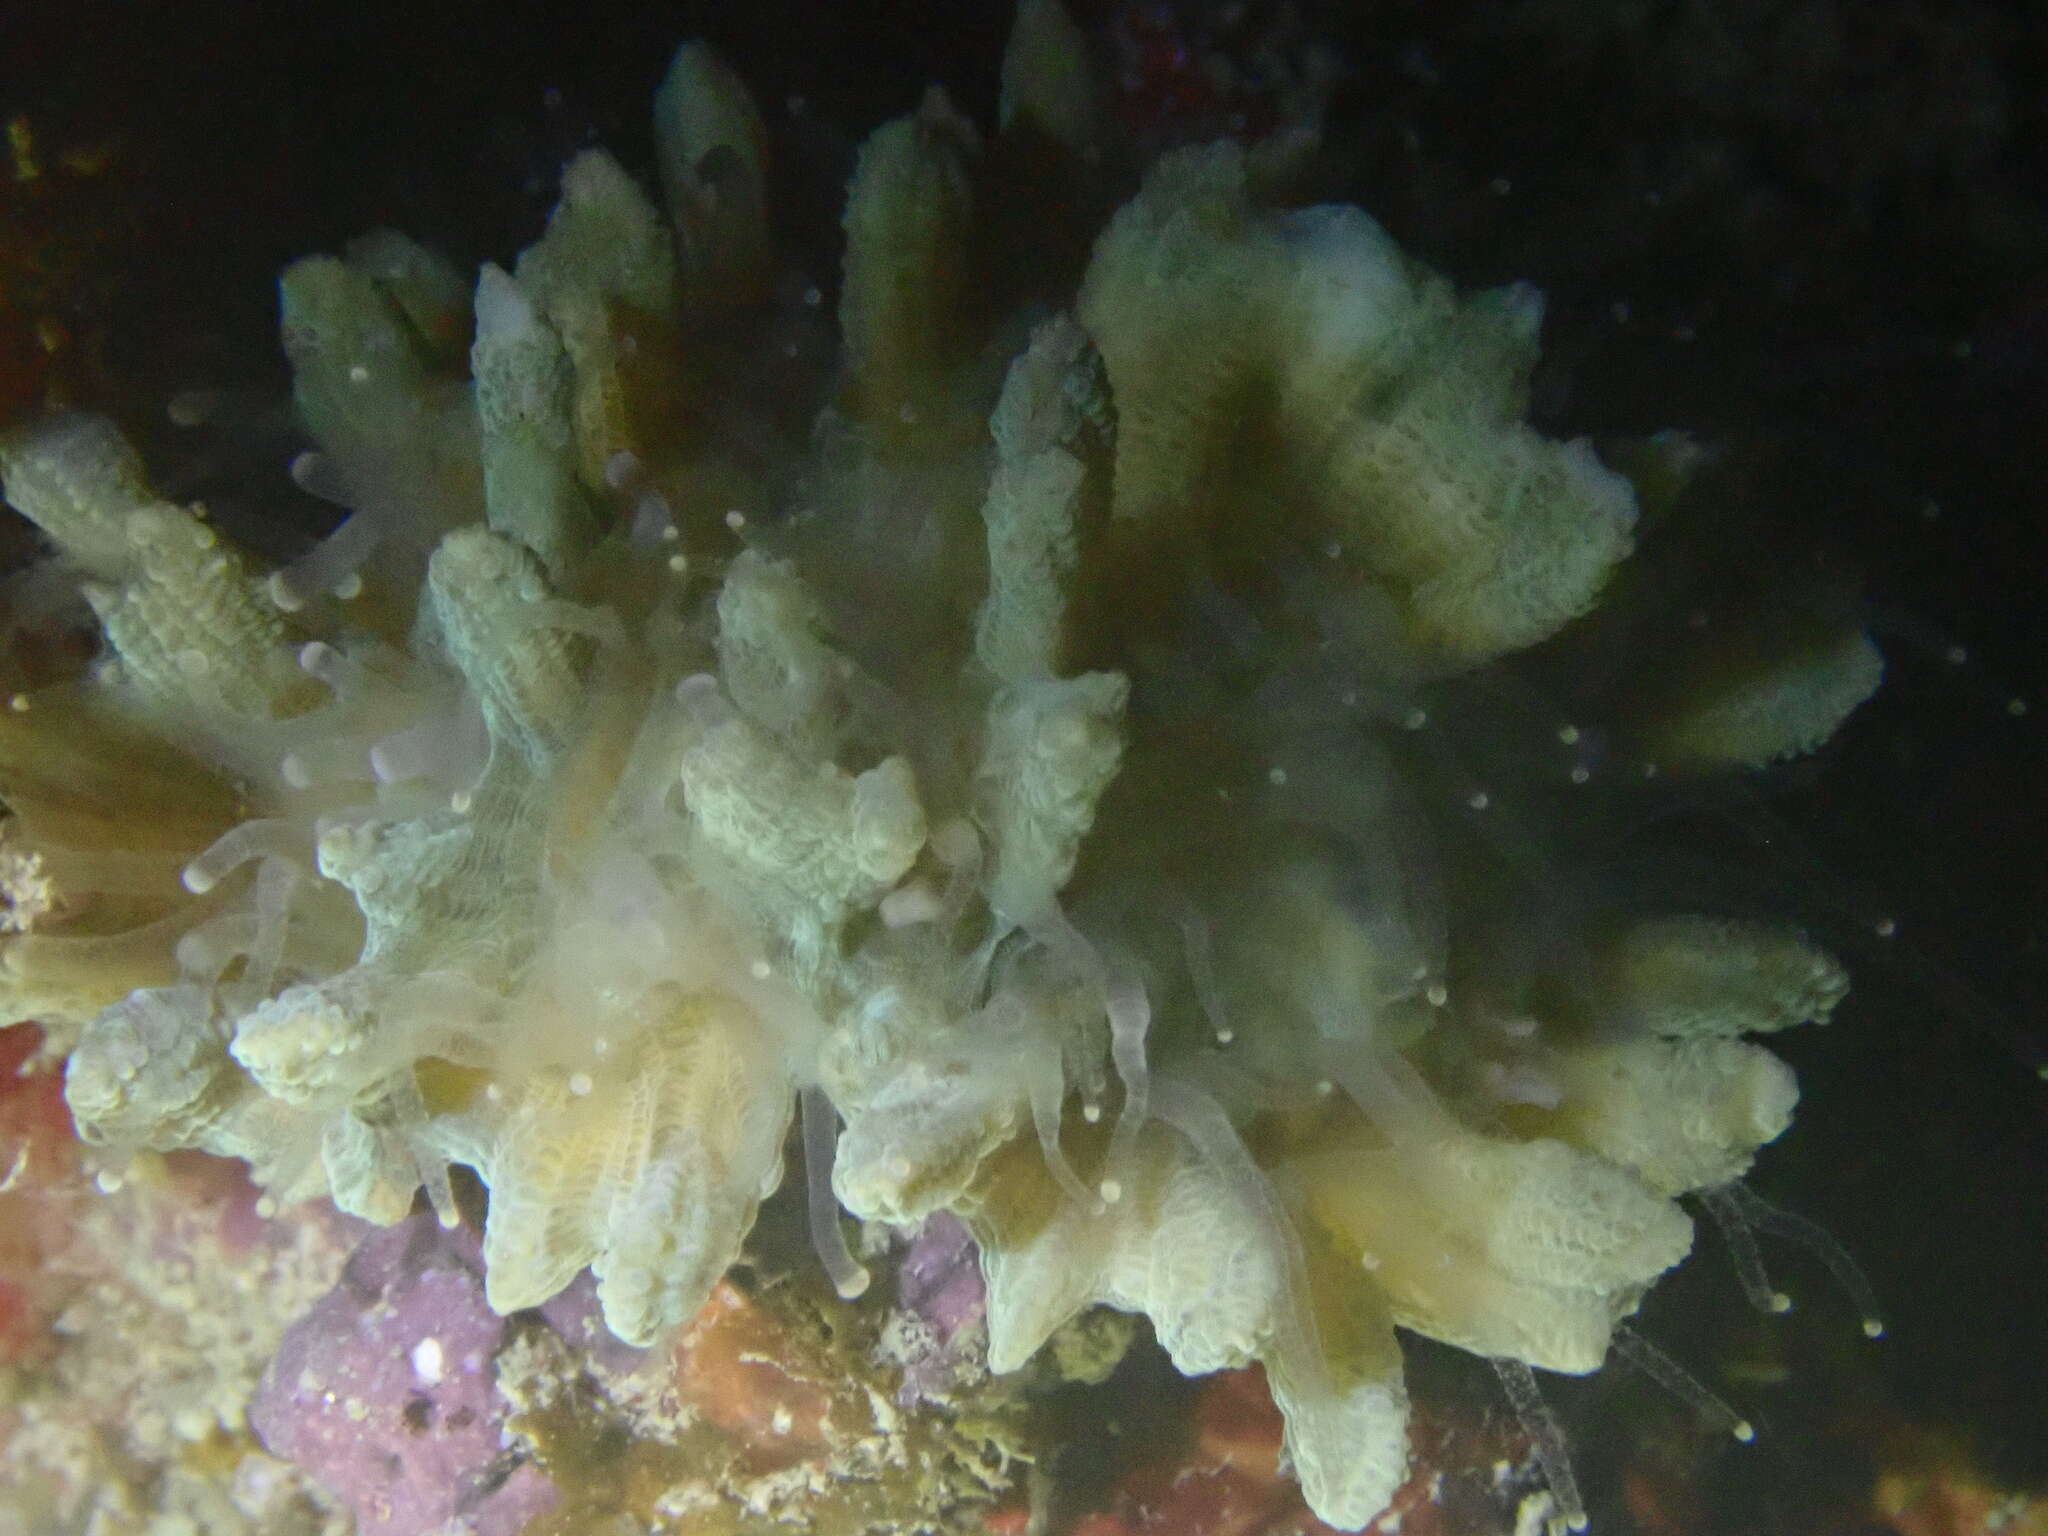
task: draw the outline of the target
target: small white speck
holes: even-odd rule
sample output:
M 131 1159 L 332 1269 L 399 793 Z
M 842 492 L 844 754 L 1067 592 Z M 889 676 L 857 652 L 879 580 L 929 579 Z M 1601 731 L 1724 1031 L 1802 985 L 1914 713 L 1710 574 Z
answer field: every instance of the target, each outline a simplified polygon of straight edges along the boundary
M 756 980 L 766 981 L 772 974 L 772 967 L 766 959 L 758 958 L 750 963 L 749 971 L 751 976 Z
M 1091 1124 L 1101 1121 L 1102 1107 L 1100 1103 L 1089 1101 L 1085 1101 L 1082 1107 L 1083 1120 Z
M 21 693 L 16 693 L 10 696 L 8 703 L 10 710 L 16 713 L 25 713 L 31 708 L 31 701 L 28 695 Z
M 1968 648 L 1958 644 L 1949 646 L 1945 653 L 1945 659 L 1950 665 L 1959 666 L 1966 664 L 1969 658 Z
M 1418 707 L 1410 710 L 1404 717 L 1402 721 L 1403 728 L 1412 731 L 1418 731 L 1427 726 L 1429 717 L 1424 709 Z
M 1891 938 L 1897 933 L 1897 921 L 1890 917 L 1885 917 L 1878 920 L 1873 926 L 1875 934 L 1882 938 Z
M 411 1363 L 415 1376 L 421 1383 L 431 1386 L 440 1383 L 444 1377 L 444 1350 L 438 1338 L 430 1336 L 421 1340 L 411 1351 Z
M 1467 804 L 1472 811 L 1483 811 L 1488 808 L 1491 803 L 1489 795 L 1483 790 L 1474 792 L 1467 798 Z
M 102 1170 L 95 1175 L 94 1182 L 95 1186 L 101 1193 L 110 1195 L 119 1191 L 123 1186 L 123 1179 L 120 1174 L 111 1170 Z
M 357 384 L 367 383 L 370 378 L 370 371 L 367 366 L 359 363 L 349 366 L 348 375 L 351 382 Z
M 686 573 L 688 569 L 688 558 L 680 553 L 668 557 L 666 564 L 668 569 L 674 574 L 681 575 Z
M 1448 990 L 1446 984 L 1440 981 L 1432 983 L 1427 989 L 1425 995 L 1426 1000 L 1431 1007 L 1441 1008 L 1447 1005 L 1448 999 Z
M 1507 196 L 1512 189 L 1512 184 L 1509 178 L 1502 176 L 1496 176 L 1489 181 L 1488 186 L 1489 192 L 1496 196 Z
M 1105 1178 L 1100 1182 L 1099 1191 L 1102 1200 L 1108 1204 L 1116 1204 L 1120 1199 L 1123 1191 L 1120 1182 L 1113 1178 Z
M 1581 764 L 1573 766 L 1568 775 L 1570 782 L 1576 785 L 1582 785 L 1588 782 L 1591 776 L 1589 768 Z
M 1582 737 L 1579 728 L 1572 724 L 1567 723 L 1559 727 L 1557 733 L 1557 739 L 1563 744 L 1568 746 L 1577 744 Z
M 1287 783 L 1288 777 L 1286 770 L 1282 767 L 1276 765 L 1268 770 L 1267 778 L 1269 783 L 1276 787 L 1283 786 Z
M 607 1037 L 601 1035 L 593 1038 L 592 1043 L 592 1051 L 594 1055 L 602 1057 L 608 1054 L 611 1048 L 611 1043 Z
M 770 1425 L 772 1433 L 779 1435 L 788 1435 L 793 1427 L 793 1416 L 787 1406 L 778 1406 L 771 1415 Z
M 568 1081 L 568 1089 L 572 1096 L 582 1097 L 590 1094 L 594 1086 L 593 1080 L 588 1073 L 578 1072 L 571 1075 Z
M 821 289 L 814 284 L 806 288 L 802 297 L 803 302 L 807 307 L 816 308 L 822 304 L 823 296 Z
M 2029 711 L 2029 703 L 2023 698 L 2016 697 L 2007 701 L 2006 712 L 2009 716 L 2016 718 L 2025 716 Z
M 473 806 L 473 794 L 467 790 L 454 792 L 450 797 L 450 809 L 457 814 L 467 814 Z
M 363 590 L 362 578 L 358 573 L 350 572 L 343 577 L 330 588 L 331 595 L 340 601 L 351 601 L 359 597 Z
M 724 520 L 728 528 L 736 532 L 742 529 L 746 523 L 746 515 L 740 509 L 729 509 L 724 516 Z
M 1220 1046 L 1226 1046 L 1232 1043 L 1235 1038 L 1234 1030 L 1227 1028 L 1216 1029 L 1214 1036 L 1216 1043 Z

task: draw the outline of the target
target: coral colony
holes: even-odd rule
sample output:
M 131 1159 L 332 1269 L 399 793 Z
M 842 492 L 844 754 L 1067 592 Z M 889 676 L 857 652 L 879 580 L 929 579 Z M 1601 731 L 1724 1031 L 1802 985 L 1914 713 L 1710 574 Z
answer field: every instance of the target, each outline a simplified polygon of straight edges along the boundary
M 991 1369 L 1015 1372 L 1084 1308 L 1138 1312 L 1183 1373 L 1262 1363 L 1308 1505 L 1353 1530 L 1387 1506 L 1408 1461 L 1400 1328 L 1488 1357 L 1526 1405 L 1530 1370 L 1594 1372 L 1650 1286 L 1690 1249 L 1689 1192 L 1741 1211 L 1739 1178 L 1792 1114 L 1792 1073 L 1748 1037 L 1826 1018 L 1846 978 L 1795 933 L 1746 918 L 1548 898 L 1546 874 L 1605 780 L 1742 771 L 1818 746 L 1878 683 L 1878 655 L 1854 625 L 1693 638 L 1606 719 L 1567 719 L 1532 701 L 1527 655 L 1624 603 L 1650 487 L 1523 422 L 1542 304 L 1525 286 L 1460 295 L 1354 206 L 1288 206 L 1298 134 L 1171 150 L 1096 232 L 1076 292 L 1003 312 L 978 175 L 1008 145 L 1110 178 L 1120 156 L 1056 0 L 1024 0 L 992 142 L 938 92 L 867 139 L 850 186 L 833 390 L 814 423 L 777 411 L 820 323 L 783 291 L 762 122 L 739 79 L 703 45 L 682 48 L 655 100 L 661 203 L 601 149 L 571 162 L 549 226 L 512 266 L 467 279 L 389 231 L 284 273 L 281 325 L 307 450 L 294 474 L 348 515 L 296 562 L 267 570 L 192 509 L 162 501 L 109 421 L 73 414 L 5 440 L 5 495 L 55 547 L 49 569 L 97 613 L 103 659 L 0 715 L 9 908 L 0 997 L 70 1047 L 65 1091 L 80 1134 L 106 1156 L 189 1147 L 244 1160 L 276 1206 L 318 1197 L 382 1225 L 426 1202 L 457 1226 L 465 1167 L 489 1193 L 481 1256 L 491 1310 L 548 1304 L 588 1267 L 610 1334 L 643 1345 L 692 1320 L 738 1257 L 798 1122 L 815 1249 L 843 1296 L 868 1285 L 841 1219 L 908 1228 L 948 1212 L 979 1248 Z

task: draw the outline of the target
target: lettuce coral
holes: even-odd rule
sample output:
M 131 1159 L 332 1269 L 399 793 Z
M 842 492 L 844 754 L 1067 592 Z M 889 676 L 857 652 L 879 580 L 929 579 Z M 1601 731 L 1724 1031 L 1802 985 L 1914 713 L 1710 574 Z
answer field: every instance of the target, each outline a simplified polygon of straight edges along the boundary
M 642 1344 L 700 1308 L 777 1184 L 800 1100 L 820 1253 L 849 1295 L 865 1283 L 837 1221 L 964 1220 L 985 1269 L 991 1365 L 1014 1370 L 1083 1307 L 1140 1311 L 1183 1371 L 1264 1363 L 1308 1501 L 1331 1524 L 1366 1524 L 1405 1475 L 1401 1327 L 1524 1366 L 1585 1373 L 1692 1234 L 1676 1196 L 1730 1184 L 1791 1117 L 1790 1072 L 1743 1036 L 1825 1018 L 1845 988 L 1836 964 L 1788 931 L 1681 910 L 1634 917 L 1559 905 L 1518 931 L 1500 916 L 1527 888 L 1550 788 L 1479 780 L 1460 729 L 1524 685 L 1513 664 L 1600 605 L 1636 539 L 1636 493 L 1586 442 L 1556 443 L 1523 420 L 1542 304 L 1527 287 L 1461 296 L 1354 207 L 1284 207 L 1284 145 L 1185 147 L 1160 160 L 1101 232 L 1070 308 L 1003 311 L 983 282 L 979 168 L 1015 138 L 1080 159 L 1102 129 L 1054 5 L 1029 0 L 1004 76 L 1006 138 L 984 139 L 939 93 L 868 141 L 849 194 L 839 390 L 807 438 L 783 428 L 753 360 L 780 330 L 765 133 L 734 71 L 696 43 L 679 53 L 656 103 L 665 212 L 602 150 L 576 157 L 541 240 L 470 287 L 440 258 L 387 231 L 284 275 L 283 333 L 309 449 L 294 474 L 347 510 L 333 535 L 274 571 L 150 488 L 138 458 L 106 421 L 63 416 L 0 443 L 7 499 L 41 526 L 107 639 L 95 670 L 0 717 L 14 928 L 0 943 L 0 998 L 74 1035 L 67 1092 L 82 1135 L 113 1150 L 187 1145 L 246 1159 L 277 1200 L 319 1196 L 387 1224 L 425 1197 L 456 1223 L 455 1164 L 487 1185 L 486 1297 L 501 1312 L 540 1304 L 589 1266 L 611 1330 Z M 1641 726 L 1672 769 L 1764 762 L 1818 745 L 1877 683 L 1875 650 L 1848 627 Z

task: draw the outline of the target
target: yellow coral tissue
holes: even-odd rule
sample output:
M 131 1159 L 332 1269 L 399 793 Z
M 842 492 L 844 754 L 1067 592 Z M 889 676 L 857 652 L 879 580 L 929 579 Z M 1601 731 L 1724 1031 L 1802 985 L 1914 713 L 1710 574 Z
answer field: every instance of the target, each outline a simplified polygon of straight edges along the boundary
M 469 276 L 388 230 L 284 273 L 281 325 L 305 447 L 293 475 L 346 513 L 331 535 L 274 568 L 158 492 L 110 422 L 78 413 L 28 423 L 0 442 L 5 498 L 48 536 L 48 578 L 89 603 L 105 639 L 97 663 L 0 713 L 8 897 L 0 1003 L 71 1044 L 65 1092 L 81 1134 L 107 1153 L 190 1147 L 243 1159 L 277 1203 L 320 1197 L 382 1224 L 426 1201 L 457 1223 L 463 1167 L 486 1189 L 487 1297 L 500 1312 L 540 1305 L 589 1267 L 611 1331 L 646 1344 L 701 1308 L 805 1141 L 820 1258 L 847 1295 L 867 1283 L 840 1226 L 957 1214 L 980 1245 L 992 1368 L 1014 1371 L 1084 1308 L 1134 1311 L 1187 1374 L 1261 1361 L 1286 1420 L 1286 1454 L 1316 1515 L 1357 1530 L 1387 1506 L 1408 1465 L 1400 1329 L 1526 1370 L 1589 1373 L 1694 1233 L 1680 1196 L 1725 1197 L 1794 1111 L 1792 1073 L 1752 1037 L 1827 1018 L 1847 983 L 1832 957 L 1754 916 L 1611 901 L 1560 874 L 1636 794 L 1815 750 L 1878 684 L 1879 655 L 1855 624 L 1728 645 L 1647 624 L 1631 574 L 1655 553 L 1648 494 L 1586 441 L 1555 441 L 1524 419 L 1543 306 L 1527 286 L 1467 293 L 1411 258 L 1360 208 L 1297 204 L 1287 143 L 1200 142 L 1132 166 L 1060 42 L 1072 24 L 1037 0 L 1012 42 L 1000 124 L 972 123 L 938 89 L 860 148 L 846 202 L 835 363 L 815 422 L 781 420 L 760 358 L 828 315 L 790 295 L 770 219 L 776 181 L 758 114 L 735 73 L 699 43 L 682 48 L 656 100 L 654 175 L 589 148 L 566 165 L 553 218 L 517 260 Z M 989 165 L 1027 155 L 1093 180 L 1106 212 L 1075 282 L 1048 295 L 1018 276 L 1060 269 L 992 246 Z M 1549 660 L 1599 626 L 1631 626 L 1659 675 L 1556 702 Z

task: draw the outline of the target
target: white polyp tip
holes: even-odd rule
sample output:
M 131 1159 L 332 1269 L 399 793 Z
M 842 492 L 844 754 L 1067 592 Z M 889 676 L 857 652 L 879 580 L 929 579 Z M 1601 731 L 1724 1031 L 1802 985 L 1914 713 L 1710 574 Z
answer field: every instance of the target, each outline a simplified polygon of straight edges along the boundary
M 266 584 L 268 595 L 276 607 L 287 612 L 298 612 L 304 607 L 304 600 L 292 587 L 283 572 L 274 572 L 268 579 Z
M 363 589 L 363 580 L 358 572 L 349 572 L 330 588 L 331 595 L 339 600 L 350 601 L 360 596 Z
M 1107 1204 L 1114 1204 L 1120 1201 L 1123 1191 L 1119 1181 L 1112 1178 L 1106 1178 L 1099 1183 L 1099 1193 L 1102 1200 Z
M 1566 1522 L 1568 1529 L 1575 1532 L 1581 1532 L 1587 1530 L 1589 1526 L 1589 1518 L 1583 1511 L 1571 1515 Z
M 1731 1433 L 1738 1442 L 1746 1444 L 1752 1443 L 1755 1439 L 1755 1429 L 1747 1420 L 1738 1420 L 1731 1427 Z
M 461 1226 L 461 1214 L 452 1207 L 439 1213 L 437 1217 L 438 1223 L 443 1230 L 455 1230 Z
M 1084 1121 L 1091 1124 L 1099 1122 L 1102 1114 L 1102 1107 L 1099 1103 L 1090 1101 L 1083 1104 L 1082 1111 Z
M 1793 1299 L 1784 1292 L 1774 1292 L 1768 1299 L 1769 1310 L 1774 1313 L 1781 1314 L 1790 1312 L 1793 1308 Z
M 216 879 L 195 865 L 187 865 L 181 873 L 181 882 L 187 891 L 195 895 L 202 895 L 211 890 L 216 883 Z
M 301 646 L 297 653 L 297 662 L 301 669 L 310 675 L 318 676 L 338 654 L 333 647 L 322 641 L 311 641 Z
M 280 764 L 280 776 L 288 787 L 298 790 L 311 788 L 312 778 L 302 759 L 294 752 L 285 755 Z
M 568 1081 L 568 1090 L 572 1096 L 581 1097 L 589 1095 L 593 1091 L 594 1083 L 589 1074 L 579 1072 L 571 1075 Z
M 700 672 L 684 678 L 677 682 L 674 689 L 674 696 L 678 702 L 688 708 L 699 709 L 710 707 L 719 697 L 719 686 L 717 678 L 710 673 Z
M 1214 1037 L 1217 1044 L 1221 1046 L 1226 1046 L 1232 1043 L 1236 1037 L 1233 1030 L 1225 1028 L 1217 1030 Z
M 842 1299 L 851 1301 L 865 1294 L 871 1283 L 871 1273 L 864 1267 L 856 1265 L 854 1269 L 839 1277 L 835 1282 L 835 1290 Z
M 1887 1330 L 1885 1323 L 1881 1319 L 1874 1317 L 1867 1317 L 1862 1320 L 1861 1328 L 1867 1338 L 1874 1340 L 1885 1337 Z
M 610 455 L 603 466 L 603 477 L 608 487 L 613 490 L 620 490 L 639 472 L 639 462 L 634 454 L 627 450 L 621 449 Z
M 1425 997 L 1430 1007 L 1439 1008 L 1445 1007 L 1448 1002 L 1448 989 L 1444 983 L 1438 982 L 1430 985 L 1426 990 Z

